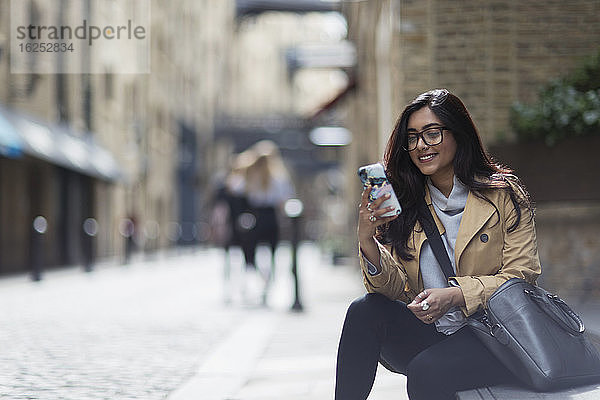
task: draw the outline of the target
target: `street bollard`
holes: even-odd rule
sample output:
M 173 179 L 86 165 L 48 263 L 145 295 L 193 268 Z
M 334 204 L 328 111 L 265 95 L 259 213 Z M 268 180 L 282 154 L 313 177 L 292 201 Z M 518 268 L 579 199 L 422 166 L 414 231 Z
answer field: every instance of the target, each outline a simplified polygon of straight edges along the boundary
M 83 223 L 82 227 L 84 235 L 83 236 L 83 245 L 84 267 L 84 272 L 91 272 L 93 268 L 95 248 L 94 247 L 94 239 L 98 232 L 98 225 L 97 221 L 93 218 L 87 218 Z
M 303 203 L 298 199 L 290 199 L 285 202 L 284 208 L 286 215 L 291 219 L 292 225 L 292 238 L 291 242 L 292 252 L 292 273 L 294 280 L 294 302 L 291 308 L 294 311 L 300 312 L 304 310 L 300 300 L 299 287 L 299 282 L 297 258 L 297 250 L 299 242 L 300 232 L 300 220 L 303 210 Z
M 134 220 L 130 218 L 126 218 L 121 221 L 119 227 L 119 231 L 124 240 L 123 259 L 123 264 L 129 264 L 131 256 L 134 249 L 134 241 L 135 229 L 136 229 Z
M 42 276 L 44 253 L 43 249 L 44 245 L 43 237 L 46 232 L 48 227 L 48 223 L 45 217 L 41 216 L 36 216 L 33 221 L 32 226 L 30 257 L 32 272 L 31 279 L 34 281 L 41 281 Z

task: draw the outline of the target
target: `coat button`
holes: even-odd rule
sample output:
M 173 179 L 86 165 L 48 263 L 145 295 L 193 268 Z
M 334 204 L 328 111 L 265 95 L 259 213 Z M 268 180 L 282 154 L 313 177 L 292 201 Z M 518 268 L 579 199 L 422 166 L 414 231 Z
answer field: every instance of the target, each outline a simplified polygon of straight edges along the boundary
M 488 242 L 489 238 L 489 236 L 488 235 L 484 233 L 485 234 L 481 234 L 480 238 L 481 242 L 486 243 Z

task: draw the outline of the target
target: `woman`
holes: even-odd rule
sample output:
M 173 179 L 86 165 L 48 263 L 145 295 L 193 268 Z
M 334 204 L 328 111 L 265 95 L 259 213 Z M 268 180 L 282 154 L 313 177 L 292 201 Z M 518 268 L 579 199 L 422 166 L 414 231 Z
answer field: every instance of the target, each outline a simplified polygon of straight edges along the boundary
M 263 140 L 258 142 L 251 147 L 256 156 L 253 162 L 248 166 L 245 177 L 246 183 L 246 188 L 245 192 L 250 210 L 254 218 L 253 224 L 249 229 L 242 247 L 244 252 L 247 268 L 252 269 L 259 268 L 265 283 L 261 302 L 266 303 L 270 283 L 275 271 L 275 253 L 280 237 L 280 230 L 278 218 L 278 213 L 286 200 L 292 197 L 294 190 L 288 173 L 280 154 L 279 148 L 273 141 Z M 256 249 L 261 242 L 269 244 L 271 252 L 271 270 L 260 269 L 256 262 Z
M 336 400 L 366 399 L 373 384 L 378 361 L 387 369 L 407 375 L 407 388 L 410 400 L 434 400 L 453 399 L 458 391 L 517 380 L 478 340 L 466 325 L 466 318 L 483 308 L 488 298 L 506 280 L 517 277 L 534 283 L 541 271 L 537 249 L 532 207 L 527 194 L 511 171 L 493 163 L 484 151 L 478 133 L 468 112 L 459 98 L 443 89 L 437 89 L 420 95 L 408 105 L 398 120 L 387 145 L 384 160 L 387 173 L 404 211 L 397 217 L 380 217 L 389 210 L 379 207 L 385 198 L 368 203 L 369 187 L 363 193 L 359 209 L 358 234 L 361 266 L 367 294 L 353 302 L 347 313 L 339 345 L 336 380 Z M 447 280 L 439 265 L 418 220 L 419 204 L 424 200 L 433 214 L 456 275 Z

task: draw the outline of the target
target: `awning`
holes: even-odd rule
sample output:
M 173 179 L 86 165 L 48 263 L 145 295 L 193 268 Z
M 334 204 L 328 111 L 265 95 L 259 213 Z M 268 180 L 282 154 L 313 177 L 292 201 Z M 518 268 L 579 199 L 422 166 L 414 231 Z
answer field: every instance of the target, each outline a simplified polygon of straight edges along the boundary
M 122 175 L 120 168 L 111 153 L 97 144 L 89 134 L 84 136 L 78 135 L 66 126 L 49 125 L 23 114 L 3 109 L 3 114 L 7 117 L 8 121 L 15 129 L 22 143 L 22 151 L 27 154 L 50 163 L 90 176 L 109 181 L 120 179 Z
M 23 142 L 19 134 L 16 129 L 10 121 L 6 118 L 4 114 L 0 110 L 0 155 L 11 158 L 15 158 L 22 155 Z

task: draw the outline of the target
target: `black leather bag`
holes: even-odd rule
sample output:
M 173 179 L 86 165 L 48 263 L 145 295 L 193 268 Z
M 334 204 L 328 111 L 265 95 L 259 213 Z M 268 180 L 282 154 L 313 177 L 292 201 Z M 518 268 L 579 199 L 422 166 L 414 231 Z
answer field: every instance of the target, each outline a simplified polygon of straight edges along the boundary
M 497 289 L 488 300 L 486 310 L 468 318 L 468 325 L 489 350 L 525 385 L 539 391 L 546 391 L 589 383 L 600 382 L 600 357 L 596 349 L 587 338 L 582 320 L 566 303 L 557 296 L 549 293 L 540 287 L 532 285 L 521 279 L 515 278 L 508 280 Z M 454 272 L 446 250 L 442 242 L 439 231 L 427 206 L 423 203 L 419 217 L 435 256 L 447 278 L 453 276 Z
M 586 336 L 584 325 L 581 319 L 563 300 L 538 286 L 534 286 L 521 279 L 514 278 L 507 281 L 498 288 L 487 302 L 487 308 L 480 316 L 468 318 L 468 323 L 475 334 L 498 359 L 526 385 L 538 391 L 546 391 L 600 381 L 600 358 L 596 349 Z

